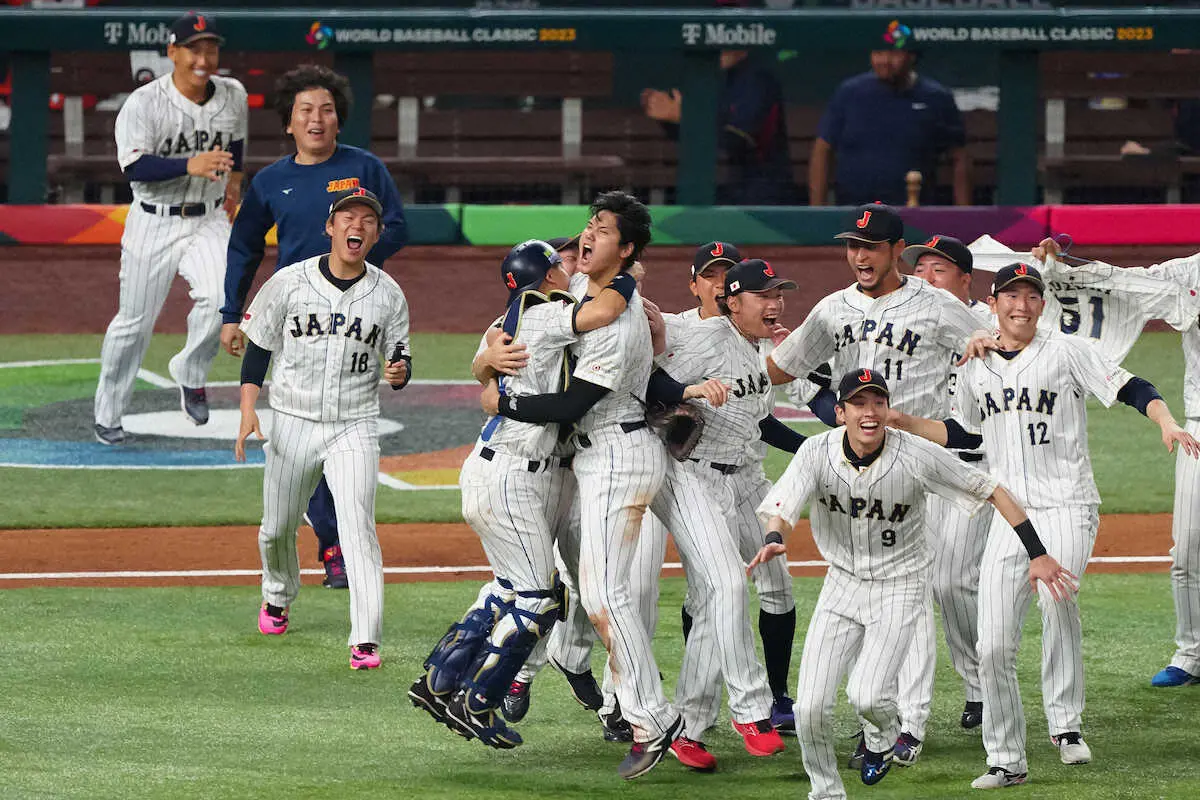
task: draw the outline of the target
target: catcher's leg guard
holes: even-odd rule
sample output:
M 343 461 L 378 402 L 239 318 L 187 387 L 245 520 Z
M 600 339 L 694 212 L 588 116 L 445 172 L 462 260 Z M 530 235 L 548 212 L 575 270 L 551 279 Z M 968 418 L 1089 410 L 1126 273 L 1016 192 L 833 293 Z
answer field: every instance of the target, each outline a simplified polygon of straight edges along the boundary
M 430 689 L 436 694 L 445 694 L 456 690 L 470 673 L 472 665 L 496 624 L 510 610 L 514 595 L 502 585 L 491 584 L 482 591 L 475 605 L 457 622 L 452 625 L 423 663 L 427 671 Z
M 549 633 L 555 622 L 559 620 L 562 608 L 562 584 L 557 581 L 554 589 L 517 592 L 515 600 L 505 615 L 496 622 L 488 639 L 479 650 L 465 677 L 463 686 L 467 691 L 467 708 L 475 714 L 499 706 L 512 681 L 540 639 Z

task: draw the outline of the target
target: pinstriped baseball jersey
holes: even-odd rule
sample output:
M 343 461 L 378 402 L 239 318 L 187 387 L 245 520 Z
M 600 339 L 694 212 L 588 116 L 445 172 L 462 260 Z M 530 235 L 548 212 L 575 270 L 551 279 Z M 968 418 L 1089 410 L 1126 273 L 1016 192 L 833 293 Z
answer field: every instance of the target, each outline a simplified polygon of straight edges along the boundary
M 956 365 L 963 355 L 959 352 L 953 352 L 951 356 L 951 366 L 948 381 L 948 391 L 950 398 L 949 415 L 961 423 L 965 422 L 956 394 L 956 387 L 961 369 Z M 996 325 L 996 320 L 987 303 L 975 299 L 966 305 L 978 321 L 980 329 L 994 329 Z M 984 452 L 981 447 L 971 450 L 956 450 L 953 452 L 978 454 L 981 459 Z M 976 465 L 983 469 L 987 469 L 984 465 L 976 461 Z
M 852 465 L 844 455 L 845 428 L 832 429 L 807 439 L 757 511 L 764 523 L 778 515 L 794 526 L 806 502 L 812 497 L 810 516 L 814 539 L 823 557 L 835 568 L 866 580 L 887 580 L 924 572 L 931 560 L 925 517 L 926 498 L 931 491 L 973 514 L 978 511 L 997 487 L 997 480 L 919 437 L 888 428 L 882 454 L 871 465 L 861 470 Z
M 1106 357 L 1119 363 L 1124 360 L 1149 320 L 1162 319 L 1177 329 L 1185 329 L 1195 318 L 1194 300 L 1175 285 L 1143 270 L 1122 268 L 1100 262 L 1071 267 L 1049 258 L 1042 273 L 1047 287 L 1046 304 L 1039 326 L 1049 326 L 1063 333 L 1083 337 L 1095 343 Z
M 1185 416 L 1191 419 L 1200 418 L 1200 324 L 1194 309 L 1184 326 L 1178 326 L 1183 332 L 1182 343 L 1185 361 L 1184 388 Z M 1187 257 L 1169 260 L 1146 269 L 1145 274 L 1169 279 L 1182 290 L 1190 301 L 1195 302 L 1200 284 L 1200 253 Z
M 950 406 L 947 389 L 949 357 L 981 326 L 960 299 L 913 276 L 906 276 L 903 286 L 881 298 L 869 298 L 854 285 L 827 296 L 815 306 L 799 329 L 792 332 L 772 353 L 773 360 L 784 371 L 795 376 L 805 376 L 830 359 L 836 376 L 867 366 L 883 375 L 891 390 L 891 405 L 902 412 L 943 417 Z
M 1132 375 L 1100 352 L 1099 348 L 1076 337 L 1039 329 L 1030 343 L 1011 360 L 992 352 L 984 359 L 973 359 L 962 369 L 958 389 L 967 429 L 982 433 L 984 449 L 990 460 L 990 470 L 1025 506 L 1038 508 L 1099 504 L 1100 500 L 1092 472 L 1087 437 L 1086 394 L 1090 394 L 1109 407 Z
M 344 292 L 330 283 L 319 270 L 322 255 L 278 270 L 260 289 L 240 326 L 250 340 L 275 354 L 269 396 L 272 409 L 315 421 L 332 422 L 379 415 L 380 359 L 388 359 L 398 343 L 409 354 L 409 315 L 405 296 L 393 278 L 368 263 L 365 275 Z
M 501 386 L 504 393 L 514 397 L 558 392 L 566 373 L 566 347 L 577 340 L 572 324 L 574 301 L 561 293 L 553 293 L 555 298 L 522 311 L 513 342 L 526 344 L 529 361 L 513 376 L 501 376 Z M 558 425 L 526 423 L 498 416 L 498 423 L 487 423 L 479 439 L 489 446 L 529 460 L 541 460 L 551 455 L 557 443 Z
M 645 413 L 642 405 L 653 364 L 653 350 L 648 326 L 640 294 L 635 291 L 623 313 L 609 326 L 581 334 L 573 347 L 577 361 L 572 376 L 611 390 L 576 423 L 577 430 L 586 433 L 607 425 L 642 420 Z
M 197 104 L 182 95 L 174 84 L 169 73 L 130 93 L 114 122 L 119 165 L 125 169 L 144 155 L 174 158 L 189 158 L 218 146 L 228 151 L 233 141 L 247 139 L 247 93 L 240 82 L 232 78 L 214 75 L 209 78 L 214 86 L 214 95 L 203 104 Z M 174 205 L 188 203 L 214 203 L 224 196 L 227 177 L 215 182 L 207 178 L 185 175 L 170 180 L 151 182 L 131 182 L 134 200 L 159 205 Z
M 705 402 L 696 402 L 705 420 L 704 433 L 691 456 L 702 460 L 741 465 L 747 456 L 747 440 L 759 438 L 758 422 L 772 412 L 775 404 L 775 395 L 767 372 L 760 341 L 750 342 L 734 327 L 728 317 L 721 316 L 697 321 L 689 326 L 687 336 L 680 339 L 665 355 L 664 369 L 676 380 L 685 384 L 697 383 L 709 378 L 716 378 L 731 387 L 727 402 L 717 409 Z

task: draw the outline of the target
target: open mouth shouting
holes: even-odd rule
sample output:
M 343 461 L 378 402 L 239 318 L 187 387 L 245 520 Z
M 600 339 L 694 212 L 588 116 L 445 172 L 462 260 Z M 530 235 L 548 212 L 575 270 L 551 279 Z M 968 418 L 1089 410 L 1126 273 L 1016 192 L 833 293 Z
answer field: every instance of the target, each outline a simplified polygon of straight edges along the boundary
M 362 237 L 355 235 L 349 235 L 346 240 L 347 248 L 350 253 L 358 255 L 362 253 L 364 241 Z

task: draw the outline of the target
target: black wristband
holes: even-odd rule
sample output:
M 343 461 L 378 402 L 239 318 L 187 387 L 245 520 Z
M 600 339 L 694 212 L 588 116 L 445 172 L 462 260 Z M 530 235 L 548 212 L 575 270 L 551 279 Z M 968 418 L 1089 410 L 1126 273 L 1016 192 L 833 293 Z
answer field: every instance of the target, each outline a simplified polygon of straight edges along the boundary
M 769 531 L 766 535 L 764 542 L 764 544 L 783 544 L 784 541 L 782 533 L 778 531 Z
M 636 280 L 627 272 L 622 271 L 613 278 L 605 288 L 612 289 L 620 293 L 628 304 L 636 287 Z
M 1029 519 L 1027 519 L 1013 528 L 1026 550 L 1030 560 L 1048 554 L 1032 523 Z

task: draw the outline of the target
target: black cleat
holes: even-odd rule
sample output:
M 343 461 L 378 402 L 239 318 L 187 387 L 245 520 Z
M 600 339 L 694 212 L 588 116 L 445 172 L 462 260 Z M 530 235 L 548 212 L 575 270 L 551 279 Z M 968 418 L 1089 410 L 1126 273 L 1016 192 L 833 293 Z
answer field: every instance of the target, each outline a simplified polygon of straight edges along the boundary
M 180 385 L 181 399 L 181 408 L 190 421 L 198 426 L 205 425 L 209 420 L 209 408 L 205 388 L 192 388 Z
M 965 705 L 962 714 L 960 722 L 962 728 L 968 730 L 976 728 L 980 726 L 982 722 L 983 712 L 983 705 L 981 701 L 968 701 Z
M 646 742 L 634 742 L 630 752 L 618 767 L 618 774 L 627 781 L 645 774 L 655 767 L 669 751 L 671 744 L 683 733 L 683 722 L 681 717 L 677 717 L 675 721 L 670 725 L 666 733 L 659 737 Z
M 519 733 L 508 727 L 500 716 L 491 708 L 478 712 L 473 712 L 468 705 L 468 694 L 464 691 L 458 691 L 447 705 L 447 714 L 449 718 L 467 730 L 484 744 L 497 749 L 512 749 L 522 744 L 523 740 Z
M 603 696 L 599 686 L 591 670 L 576 673 L 568 670 L 555 661 L 551 660 L 552 664 L 566 677 L 572 694 L 578 703 L 588 710 L 597 711 L 603 706 Z
M 126 435 L 122 426 L 110 427 L 106 427 L 95 423 L 94 428 L 95 438 L 102 444 L 112 446 L 124 444 L 126 441 Z
M 607 715 L 602 712 L 597 712 L 602 725 L 604 740 L 610 742 L 632 742 L 634 738 L 632 725 L 622 716 L 618 702 L 614 708 L 613 712 Z
M 531 683 L 514 680 L 504 698 L 501 705 L 501 712 L 506 721 L 512 723 L 518 723 L 525 718 L 530 708 L 531 694 Z

